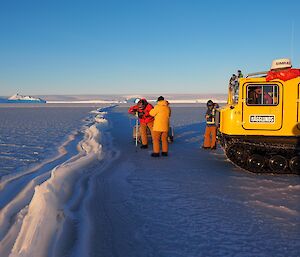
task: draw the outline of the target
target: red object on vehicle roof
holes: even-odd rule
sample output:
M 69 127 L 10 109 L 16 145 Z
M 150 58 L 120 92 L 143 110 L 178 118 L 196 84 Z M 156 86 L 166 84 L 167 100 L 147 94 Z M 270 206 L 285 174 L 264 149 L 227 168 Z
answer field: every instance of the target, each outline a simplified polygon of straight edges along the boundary
M 300 69 L 295 69 L 289 68 L 284 70 L 278 71 L 269 71 L 266 77 L 266 81 L 274 80 L 275 79 L 279 79 L 283 81 L 285 81 L 293 79 L 300 76 Z

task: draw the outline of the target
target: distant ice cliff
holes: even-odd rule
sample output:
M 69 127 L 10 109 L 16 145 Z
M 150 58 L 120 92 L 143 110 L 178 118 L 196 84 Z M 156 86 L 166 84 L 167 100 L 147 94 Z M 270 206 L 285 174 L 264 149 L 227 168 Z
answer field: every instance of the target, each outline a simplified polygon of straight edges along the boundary
M 14 95 L 6 99 L 7 98 L 0 98 L 0 103 L 46 103 L 46 101 L 40 98 L 36 98 L 31 96 L 24 96 L 17 93 L 17 94 Z

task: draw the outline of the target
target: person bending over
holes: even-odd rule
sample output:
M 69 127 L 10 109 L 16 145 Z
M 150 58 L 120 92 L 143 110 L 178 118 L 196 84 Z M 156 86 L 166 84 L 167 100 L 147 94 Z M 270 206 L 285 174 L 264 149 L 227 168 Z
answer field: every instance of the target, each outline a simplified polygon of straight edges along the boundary
M 142 142 L 141 149 L 147 149 L 148 147 L 148 143 L 147 128 L 149 128 L 152 136 L 152 130 L 154 122 L 154 118 L 148 113 L 153 109 L 153 107 L 150 103 L 149 104 L 145 98 L 143 98 L 139 100 L 137 104 L 129 108 L 128 113 L 133 115 L 137 114 L 139 119 L 140 125 L 139 132 L 140 130 L 141 140 Z

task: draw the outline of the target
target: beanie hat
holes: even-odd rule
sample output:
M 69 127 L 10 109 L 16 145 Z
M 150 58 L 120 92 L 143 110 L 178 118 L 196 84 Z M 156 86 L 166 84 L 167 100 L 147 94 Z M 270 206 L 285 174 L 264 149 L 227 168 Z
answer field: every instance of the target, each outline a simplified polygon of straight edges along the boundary
M 214 104 L 212 100 L 208 100 L 207 102 L 207 106 L 213 106 L 213 104 Z
M 159 96 L 157 100 L 157 101 L 161 101 L 165 99 L 164 98 L 163 96 Z

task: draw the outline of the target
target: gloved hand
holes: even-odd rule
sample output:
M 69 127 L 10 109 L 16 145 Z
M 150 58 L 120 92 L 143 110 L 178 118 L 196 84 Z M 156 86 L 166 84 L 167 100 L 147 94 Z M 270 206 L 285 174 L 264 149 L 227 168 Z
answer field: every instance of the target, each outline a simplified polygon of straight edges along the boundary
M 129 112 L 129 114 L 136 115 L 137 111 L 133 110 L 134 111 Z
M 138 112 L 138 116 L 139 118 L 143 118 L 143 117 L 145 113 L 143 112 Z

